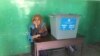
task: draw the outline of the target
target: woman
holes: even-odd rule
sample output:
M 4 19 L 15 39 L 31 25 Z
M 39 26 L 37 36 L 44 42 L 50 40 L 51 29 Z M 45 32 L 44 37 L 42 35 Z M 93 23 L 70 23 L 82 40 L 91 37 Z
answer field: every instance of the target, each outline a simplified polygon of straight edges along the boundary
M 48 32 L 47 33 L 47 29 L 44 22 L 42 21 L 42 17 L 39 15 L 35 15 L 32 19 L 32 24 L 30 28 L 30 33 L 31 39 L 30 37 L 31 41 L 31 51 L 33 56 L 35 55 L 33 55 L 34 49 L 34 40 L 41 38 L 45 38 L 43 37 L 47 36 Z M 43 56 L 45 56 L 45 53 L 43 53 Z M 42 54 L 40 55 L 42 56 Z

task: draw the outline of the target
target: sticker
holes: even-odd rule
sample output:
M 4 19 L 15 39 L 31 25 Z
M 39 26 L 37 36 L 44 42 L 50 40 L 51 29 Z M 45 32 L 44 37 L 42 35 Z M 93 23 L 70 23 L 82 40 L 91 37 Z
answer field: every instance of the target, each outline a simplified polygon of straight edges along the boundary
M 60 23 L 60 30 L 75 30 L 76 20 L 76 18 L 61 18 Z

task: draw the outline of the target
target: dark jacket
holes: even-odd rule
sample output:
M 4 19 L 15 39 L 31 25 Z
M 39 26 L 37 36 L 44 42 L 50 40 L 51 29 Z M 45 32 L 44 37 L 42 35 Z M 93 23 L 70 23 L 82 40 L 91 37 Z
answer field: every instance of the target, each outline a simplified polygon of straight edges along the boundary
M 40 34 L 41 37 L 45 37 L 48 33 L 46 27 L 44 23 L 43 23 L 37 28 L 35 28 L 34 24 L 31 25 L 30 30 L 30 42 L 33 42 L 32 36 L 39 34 Z M 42 32 L 40 32 L 42 28 L 43 29 L 45 30 Z

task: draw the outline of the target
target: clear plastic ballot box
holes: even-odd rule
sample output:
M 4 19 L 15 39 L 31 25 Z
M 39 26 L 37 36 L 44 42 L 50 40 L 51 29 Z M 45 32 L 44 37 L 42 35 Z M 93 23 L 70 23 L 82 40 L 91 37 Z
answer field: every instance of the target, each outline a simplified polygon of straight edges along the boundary
M 51 35 L 52 35 L 57 39 L 65 39 L 72 38 L 76 38 L 77 32 L 79 21 L 79 15 L 71 14 L 55 14 L 57 15 L 52 15 L 48 16 L 50 17 L 50 23 L 51 31 Z

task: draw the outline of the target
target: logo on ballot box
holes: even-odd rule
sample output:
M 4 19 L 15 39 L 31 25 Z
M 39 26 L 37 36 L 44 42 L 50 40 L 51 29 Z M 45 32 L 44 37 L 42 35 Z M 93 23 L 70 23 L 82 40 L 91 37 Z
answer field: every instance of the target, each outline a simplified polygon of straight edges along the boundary
M 61 18 L 60 23 L 60 30 L 75 30 L 76 20 L 76 18 Z

